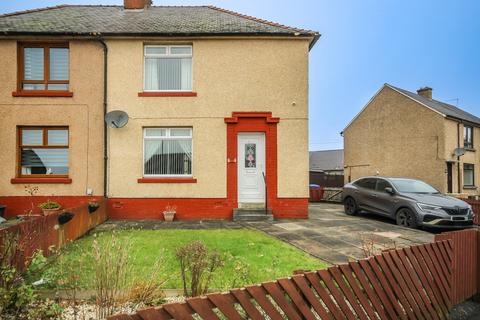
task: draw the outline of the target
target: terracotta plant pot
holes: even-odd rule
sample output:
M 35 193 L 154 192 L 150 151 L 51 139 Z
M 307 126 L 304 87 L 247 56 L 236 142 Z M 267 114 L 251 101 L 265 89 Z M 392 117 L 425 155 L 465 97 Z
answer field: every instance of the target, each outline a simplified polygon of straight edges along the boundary
M 173 221 L 175 216 L 175 212 L 169 211 L 164 211 L 163 213 L 165 221 L 170 222 L 172 222 Z
M 42 212 L 44 216 L 48 216 L 56 213 L 60 211 L 62 209 L 60 208 L 56 208 L 54 209 L 42 209 Z

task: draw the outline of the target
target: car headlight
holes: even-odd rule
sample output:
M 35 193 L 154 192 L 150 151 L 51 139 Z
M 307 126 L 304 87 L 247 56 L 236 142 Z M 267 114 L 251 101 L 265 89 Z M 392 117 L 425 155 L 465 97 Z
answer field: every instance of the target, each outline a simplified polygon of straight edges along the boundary
M 417 203 L 417 206 L 423 211 L 435 211 L 441 209 L 441 207 L 427 204 L 421 203 Z

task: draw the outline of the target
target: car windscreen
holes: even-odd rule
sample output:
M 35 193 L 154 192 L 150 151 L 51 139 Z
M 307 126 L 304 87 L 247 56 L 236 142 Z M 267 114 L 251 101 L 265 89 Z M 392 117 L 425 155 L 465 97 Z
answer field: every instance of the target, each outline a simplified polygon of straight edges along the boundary
M 390 180 L 394 185 L 399 192 L 410 193 L 440 193 L 436 189 L 426 183 L 422 181 L 409 179 L 390 179 Z

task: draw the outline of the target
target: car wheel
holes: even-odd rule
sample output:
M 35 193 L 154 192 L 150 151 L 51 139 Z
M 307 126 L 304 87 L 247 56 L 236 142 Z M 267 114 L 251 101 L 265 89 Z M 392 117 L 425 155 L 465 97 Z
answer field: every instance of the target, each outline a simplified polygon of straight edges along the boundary
M 416 217 L 413 211 L 407 208 L 402 208 L 397 212 L 396 217 L 396 224 L 404 227 L 417 229 L 416 228 L 418 227 Z
M 356 215 L 358 212 L 358 210 L 356 202 L 353 198 L 349 197 L 347 197 L 344 201 L 344 210 L 347 215 Z

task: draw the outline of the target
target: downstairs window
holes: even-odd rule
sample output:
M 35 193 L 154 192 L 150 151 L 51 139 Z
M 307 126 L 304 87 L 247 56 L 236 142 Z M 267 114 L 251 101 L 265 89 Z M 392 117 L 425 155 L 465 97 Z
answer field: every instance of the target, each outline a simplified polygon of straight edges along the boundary
M 474 180 L 474 166 L 475 165 L 471 164 L 464 163 L 463 166 L 464 186 L 467 187 L 472 187 L 475 185 Z
M 18 177 L 40 177 L 44 176 L 55 177 L 67 177 L 69 172 L 69 134 L 68 127 L 19 127 L 18 130 Z
M 192 128 L 144 128 L 144 177 L 192 177 Z

